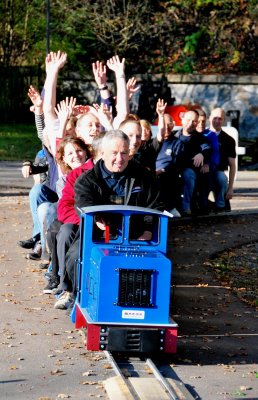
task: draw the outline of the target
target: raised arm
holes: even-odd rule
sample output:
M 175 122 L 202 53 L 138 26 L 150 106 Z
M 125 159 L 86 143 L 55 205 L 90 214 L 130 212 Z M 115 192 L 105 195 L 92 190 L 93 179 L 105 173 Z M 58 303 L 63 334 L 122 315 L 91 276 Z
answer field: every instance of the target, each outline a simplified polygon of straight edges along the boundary
M 47 56 L 45 61 L 46 67 L 46 78 L 44 88 L 44 103 L 43 107 L 46 123 L 57 120 L 57 116 L 55 112 L 56 100 L 56 90 L 57 84 L 58 74 L 65 64 L 67 60 L 67 54 L 63 52 L 60 51 L 56 52 L 50 52 Z
M 165 128 L 165 124 L 164 115 L 167 104 L 168 103 L 165 103 L 163 99 L 158 99 L 156 106 L 156 111 L 158 115 L 158 125 L 157 140 L 161 143 L 164 139 Z
M 113 122 L 113 126 L 116 130 L 124 119 L 125 120 L 129 112 L 129 102 L 125 76 L 125 61 L 124 57 L 120 62 L 119 56 L 114 56 L 108 60 L 107 63 L 108 68 L 115 73 L 116 81 L 117 95 L 116 104 L 117 114 Z
M 28 92 L 28 96 L 33 104 L 34 110 L 33 110 L 35 114 L 39 115 L 43 114 L 43 99 L 40 94 L 38 90 L 32 85 L 30 85 Z
M 43 99 L 39 92 L 34 86 L 30 85 L 28 92 L 28 95 L 33 105 L 32 108 L 33 113 L 34 111 L 36 130 L 37 128 L 37 135 L 41 142 L 43 141 L 43 130 L 45 126 L 44 116 L 43 109 Z

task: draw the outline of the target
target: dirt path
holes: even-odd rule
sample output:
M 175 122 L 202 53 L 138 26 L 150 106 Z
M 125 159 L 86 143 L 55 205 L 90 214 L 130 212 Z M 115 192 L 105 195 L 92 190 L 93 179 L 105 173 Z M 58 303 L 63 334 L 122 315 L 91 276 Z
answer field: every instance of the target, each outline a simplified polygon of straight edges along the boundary
M 174 360 L 176 371 L 185 382 L 205 400 L 242 398 L 257 399 L 258 387 L 257 371 L 258 349 L 258 325 L 257 312 L 237 298 L 229 288 L 222 286 L 217 279 L 209 262 L 211 256 L 226 249 L 233 248 L 258 241 L 258 214 L 238 216 L 223 216 L 195 221 L 172 221 L 170 225 L 169 242 L 169 254 L 173 262 L 173 278 L 172 313 L 179 326 L 179 339 L 177 356 Z M 256 266 L 258 258 L 256 254 Z
M 53 306 L 55 301 L 54 296 L 42 294 L 42 290 L 46 284 L 42 271 L 38 267 L 38 263 L 25 259 L 26 250 L 22 249 L 16 244 L 18 240 L 31 237 L 31 221 L 27 196 L 17 196 L 18 191 L 14 191 L 11 196 L 0 195 L 0 258 L 1 262 L 0 273 L 0 307 L 1 311 L 0 326 L 0 377 L 1 399 L 24 400 L 54 400 L 58 398 L 69 398 L 79 400 L 84 400 L 88 398 L 107 398 L 101 383 L 111 373 L 103 368 L 102 355 L 85 351 L 83 339 L 79 332 L 75 330 L 68 316 L 61 310 L 55 310 Z
M 179 327 L 178 354 L 167 359 L 168 363 L 173 364 L 178 375 L 188 386 L 197 399 L 212 400 L 243 398 L 248 399 L 257 399 L 258 387 L 257 371 L 258 343 L 257 336 L 258 320 L 254 309 L 241 302 L 226 288 L 220 285 L 207 261 L 209 256 L 224 249 L 258 241 L 258 214 L 239 217 L 223 217 L 193 221 L 174 220 L 170 223 L 168 253 L 173 262 L 173 286 L 171 301 L 171 312 Z M 104 368 L 100 353 L 85 352 L 81 335 L 74 330 L 69 318 L 60 310 L 53 310 L 54 298 L 49 295 L 43 295 L 42 290 L 45 284 L 42 271 L 38 270 L 37 263 L 24 258 L 26 252 L 16 245 L 18 240 L 30 237 L 31 223 L 27 194 L 20 196 L 18 190 L 7 193 L 0 192 L 0 258 L 1 262 L 0 275 L 0 296 L 1 314 L 0 327 L 1 339 L 0 343 L 1 393 L 2 398 L 25 400 L 45 398 L 55 400 L 60 393 L 66 394 L 77 400 L 95 397 L 107 398 L 100 382 L 110 376 L 110 371 Z

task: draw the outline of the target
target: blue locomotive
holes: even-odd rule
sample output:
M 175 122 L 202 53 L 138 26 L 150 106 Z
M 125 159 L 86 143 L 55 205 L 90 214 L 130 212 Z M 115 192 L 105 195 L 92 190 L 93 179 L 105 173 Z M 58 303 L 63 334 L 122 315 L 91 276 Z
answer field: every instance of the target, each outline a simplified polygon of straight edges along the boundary
M 86 349 L 95 351 L 104 350 L 116 352 L 151 352 L 172 353 L 176 352 L 177 334 L 177 325 L 169 316 L 172 263 L 166 256 L 168 220 L 168 215 L 153 209 L 127 206 L 113 205 L 109 206 L 101 206 L 85 207 L 81 211 L 80 246 L 80 255 L 78 265 L 78 289 L 72 319 L 77 329 L 87 328 L 87 340 Z M 148 241 L 141 241 L 135 238 L 133 227 L 140 223 L 145 219 L 151 220 L 152 232 L 152 239 Z M 107 226 L 103 234 L 96 226 L 96 217 L 107 217 L 112 216 L 116 227 Z

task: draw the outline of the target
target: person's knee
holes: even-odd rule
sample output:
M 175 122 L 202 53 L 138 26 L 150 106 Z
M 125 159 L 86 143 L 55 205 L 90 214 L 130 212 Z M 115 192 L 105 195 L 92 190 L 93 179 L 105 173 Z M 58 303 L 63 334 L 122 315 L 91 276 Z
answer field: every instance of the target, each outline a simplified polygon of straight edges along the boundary
M 78 229 L 78 226 L 73 224 L 62 224 L 57 235 L 57 240 L 58 242 L 63 241 L 61 242 L 68 244 L 66 245 L 70 245 L 72 242 Z
M 45 202 L 43 203 L 42 203 L 38 206 L 37 211 L 39 220 L 42 222 L 46 220 L 49 209 L 49 205 L 50 203 Z
M 216 187 L 221 190 L 226 190 L 228 185 L 228 181 L 227 177 L 225 173 L 221 171 L 218 171 L 215 176 L 214 178 L 214 182 Z
M 42 184 L 36 184 L 34 185 L 33 185 L 29 192 L 29 199 L 31 200 L 35 199 L 36 201 L 38 197 L 41 192 L 42 188 Z
M 185 170 L 184 171 L 182 175 L 182 182 L 184 190 L 188 190 L 193 191 L 196 185 L 197 177 L 196 172 L 189 168 Z
M 195 171 L 190 168 L 187 168 L 183 171 L 182 176 L 185 181 L 196 181 L 196 176 L 197 178 Z

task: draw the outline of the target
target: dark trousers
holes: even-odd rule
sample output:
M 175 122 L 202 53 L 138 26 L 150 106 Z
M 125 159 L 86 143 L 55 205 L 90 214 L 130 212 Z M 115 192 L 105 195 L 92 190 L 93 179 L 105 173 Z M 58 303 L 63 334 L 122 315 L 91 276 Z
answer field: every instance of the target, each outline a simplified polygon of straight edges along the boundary
M 60 281 L 59 288 L 63 290 L 66 290 L 68 286 L 68 282 L 66 282 L 66 255 L 70 248 L 75 238 L 77 232 L 79 228 L 79 226 L 75 224 L 62 224 L 60 227 L 59 231 L 57 234 L 57 253 L 59 269 L 59 273 Z
M 69 281 L 69 285 L 74 296 L 76 296 L 77 291 L 78 279 L 78 265 L 79 255 L 80 249 L 79 251 L 80 241 L 80 231 L 78 230 L 75 236 L 74 240 L 69 249 L 66 255 L 66 261 L 65 265 L 66 265 L 67 280 Z
M 161 198 L 165 205 L 165 208 L 168 212 L 174 208 L 181 209 L 182 182 L 181 176 L 179 172 L 172 169 L 158 175 L 157 180 Z

